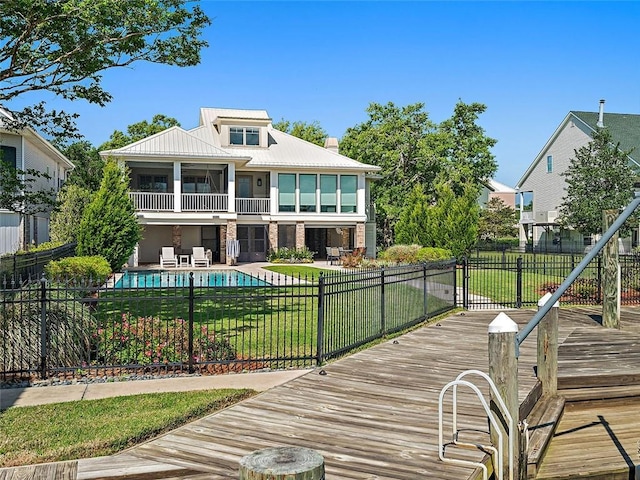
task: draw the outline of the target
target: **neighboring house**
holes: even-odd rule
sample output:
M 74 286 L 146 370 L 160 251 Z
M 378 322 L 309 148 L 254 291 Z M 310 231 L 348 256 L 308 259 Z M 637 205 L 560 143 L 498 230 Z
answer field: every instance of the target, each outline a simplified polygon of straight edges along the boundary
M 606 127 L 610 131 L 613 141 L 620 143 L 620 148 L 625 151 L 632 150 L 629 160 L 633 167 L 640 170 L 640 115 L 609 113 L 604 113 L 604 100 L 600 100 L 599 112 L 570 111 L 521 178 L 517 185 L 520 213 L 520 239 L 522 248 L 527 245 L 537 251 L 560 252 L 582 252 L 594 243 L 596 238 L 571 229 L 561 229 L 559 223 L 559 209 L 566 194 L 566 181 L 562 175 L 569 168 L 571 159 L 575 157 L 575 151 L 588 144 L 592 139 L 593 132 L 599 127 Z M 633 237 L 624 241 L 623 248 L 628 251 L 632 246 L 638 244 L 637 230 Z
M 13 120 L 10 112 L 0 107 L 0 148 L 2 152 L 2 160 L 21 170 L 34 169 L 49 175 L 50 179 L 40 178 L 29 188 L 59 191 L 74 165 L 50 143 L 30 128 L 23 129 L 18 133 L 7 128 L 7 122 Z M 22 217 L 17 213 L 7 210 L 0 209 L 0 255 L 14 252 L 28 245 L 37 245 L 49 240 L 49 212 L 44 212 Z
M 479 199 L 480 206 L 484 208 L 492 198 L 499 198 L 505 205 L 515 209 L 516 190 L 513 188 L 505 185 L 492 179 L 490 179 L 483 184 Z
M 131 181 L 130 190 L 144 234 L 129 264 L 158 263 L 162 246 L 173 246 L 177 254 L 189 254 L 194 246 L 203 246 L 210 251 L 213 262 L 227 263 L 227 243 L 239 239 L 240 248 L 239 261 L 264 261 L 269 251 L 282 247 L 307 248 L 317 253 L 316 258 L 325 258 L 327 247 L 367 247 L 367 255 L 375 255 L 375 220 L 369 197 L 369 183 L 380 167 L 364 164 L 339 154 L 337 140 L 329 138 L 323 148 L 274 129 L 267 111 L 212 108 L 201 108 L 199 127 L 190 130 L 174 127 L 119 149 L 100 152 L 103 157 L 115 157 L 129 168 Z

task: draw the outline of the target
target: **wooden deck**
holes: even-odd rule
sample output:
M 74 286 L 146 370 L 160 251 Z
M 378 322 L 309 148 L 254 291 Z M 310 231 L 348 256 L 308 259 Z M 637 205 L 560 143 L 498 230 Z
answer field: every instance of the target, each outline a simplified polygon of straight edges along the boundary
M 478 474 L 473 468 L 445 464 L 438 459 L 438 397 L 443 386 L 467 369 L 478 369 L 487 372 L 487 327 L 498 312 L 463 312 L 433 325 L 422 328 L 323 367 L 326 376 L 317 370 L 217 413 L 173 431 L 159 438 L 114 456 L 45 466 L 0 470 L 0 480 L 53 478 L 68 479 L 238 479 L 238 460 L 254 450 L 276 446 L 302 446 L 315 449 L 324 456 L 327 480 L 355 479 L 398 480 L 434 479 L 461 480 L 473 478 Z M 604 330 L 591 317 L 596 310 L 583 309 L 570 311 L 561 310 L 560 341 L 567 341 L 577 332 L 594 330 L 596 337 Z M 536 344 L 534 334 L 521 346 L 519 367 L 520 401 L 525 403 L 538 383 L 534 373 Z M 461 388 L 459 397 L 460 425 L 472 429 L 486 429 L 486 417 L 474 395 Z M 574 424 L 560 427 L 558 438 L 569 438 L 569 434 L 561 435 L 562 431 L 595 431 L 597 428 L 578 428 L 585 422 L 593 423 L 592 417 L 585 417 Z M 533 310 L 513 310 L 506 312 L 521 326 L 532 318 Z M 635 311 L 626 309 L 624 327 L 640 329 L 640 320 L 635 320 Z M 483 459 L 482 453 L 461 450 L 465 459 Z M 550 472 L 554 464 L 551 460 L 541 468 Z M 628 456 L 638 463 L 637 453 L 628 452 Z M 584 372 L 585 365 L 569 367 Z M 554 443 L 548 457 L 554 458 Z M 613 416 L 607 418 L 609 425 L 613 425 Z M 586 448 L 579 448 L 580 453 L 588 453 Z M 569 357 L 562 357 L 561 361 L 570 361 Z M 472 435 L 473 440 L 485 438 Z

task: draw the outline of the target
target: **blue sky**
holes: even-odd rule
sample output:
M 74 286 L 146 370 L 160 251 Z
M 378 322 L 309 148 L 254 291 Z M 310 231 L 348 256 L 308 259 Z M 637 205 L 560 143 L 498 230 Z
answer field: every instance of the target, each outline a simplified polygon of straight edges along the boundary
M 186 129 L 197 126 L 200 106 L 266 109 L 274 120 L 318 121 L 330 136 L 342 137 L 347 128 L 367 120 L 366 109 L 370 102 L 404 104 L 423 102 L 434 123 L 449 118 L 457 101 L 485 103 L 487 110 L 478 123 L 498 142 L 493 151 L 499 166 L 496 180 L 514 186 L 569 110 L 597 111 L 600 98 L 606 99 L 606 112 L 640 113 L 640 36 L 637 32 L 640 2 L 536 2 L 330 1 L 262 2 L 205 0 L 200 3 L 213 21 L 205 35 L 210 44 L 197 67 L 181 68 L 147 64 L 106 72 L 104 85 L 115 99 L 103 108 L 76 101 L 68 106 L 57 100 L 49 105 L 80 112 L 79 129 L 95 145 L 104 142 L 115 129 L 123 130 L 131 123 L 150 119 L 156 112 L 176 117 Z M 28 103 L 40 99 L 35 96 L 22 99 Z

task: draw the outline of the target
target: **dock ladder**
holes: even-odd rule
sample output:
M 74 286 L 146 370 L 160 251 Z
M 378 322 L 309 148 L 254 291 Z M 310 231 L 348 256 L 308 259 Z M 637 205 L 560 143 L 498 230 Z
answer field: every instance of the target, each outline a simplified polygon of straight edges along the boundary
M 487 402 L 480 390 L 475 384 L 463 378 L 469 375 L 478 375 L 486 380 L 501 412 L 507 422 L 508 450 L 509 480 L 514 480 L 514 437 L 512 433 L 515 427 L 513 419 L 509 412 L 494 383 L 488 375 L 478 370 L 468 370 L 459 374 L 454 381 L 449 382 L 441 391 L 439 398 L 439 459 L 444 462 L 481 468 L 483 472 L 483 479 L 488 480 L 487 466 L 479 462 L 445 457 L 445 448 L 449 445 L 454 445 L 462 448 L 477 449 L 491 452 L 495 458 L 497 457 L 498 469 L 494 468 L 496 480 L 503 480 L 503 467 L 504 463 L 503 442 L 504 433 L 499 421 Z M 457 418 L 457 390 L 459 386 L 465 386 L 475 392 L 487 415 L 490 424 L 497 433 L 498 443 L 497 447 L 459 441 L 459 432 Z M 450 442 L 444 444 L 443 421 L 443 406 L 445 393 L 452 388 L 452 438 Z

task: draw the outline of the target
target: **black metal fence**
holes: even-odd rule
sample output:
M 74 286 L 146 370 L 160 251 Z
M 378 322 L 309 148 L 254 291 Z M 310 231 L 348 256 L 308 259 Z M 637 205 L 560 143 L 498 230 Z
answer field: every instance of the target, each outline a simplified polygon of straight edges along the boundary
M 36 252 L 29 252 L 21 254 L 16 254 L 0 257 L 0 278 L 8 278 L 23 283 L 27 282 L 30 278 L 38 278 L 42 273 L 46 264 L 51 261 L 74 255 L 75 253 L 76 244 L 72 243 L 48 250 Z
M 503 254 L 475 256 L 463 259 L 460 265 L 458 279 L 461 286 L 460 305 L 466 308 L 517 308 L 536 305 L 541 297 L 548 292 L 554 292 L 569 274 L 582 259 L 583 255 L 576 254 L 558 255 L 520 255 L 503 252 Z M 602 260 L 599 255 L 586 268 L 561 299 L 561 304 L 578 305 L 594 305 L 602 303 Z M 640 257 L 633 255 L 619 255 L 621 275 L 621 304 L 626 305 L 640 305 Z
M 278 276 L 250 277 L 234 272 L 128 273 L 96 288 L 89 282 L 77 283 L 42 280 L 24 285 L 6 280 L 0 287 L 0 378 L 5 381 L 34 376 L 121 376 L 141 373 L 196 372 L 218 373 L 256 369 L 298 367 L 320 363 L 387 334 L 404 329 L 456 306 L 456 267 L 454 262 L 445 262 L 298 278 Z

